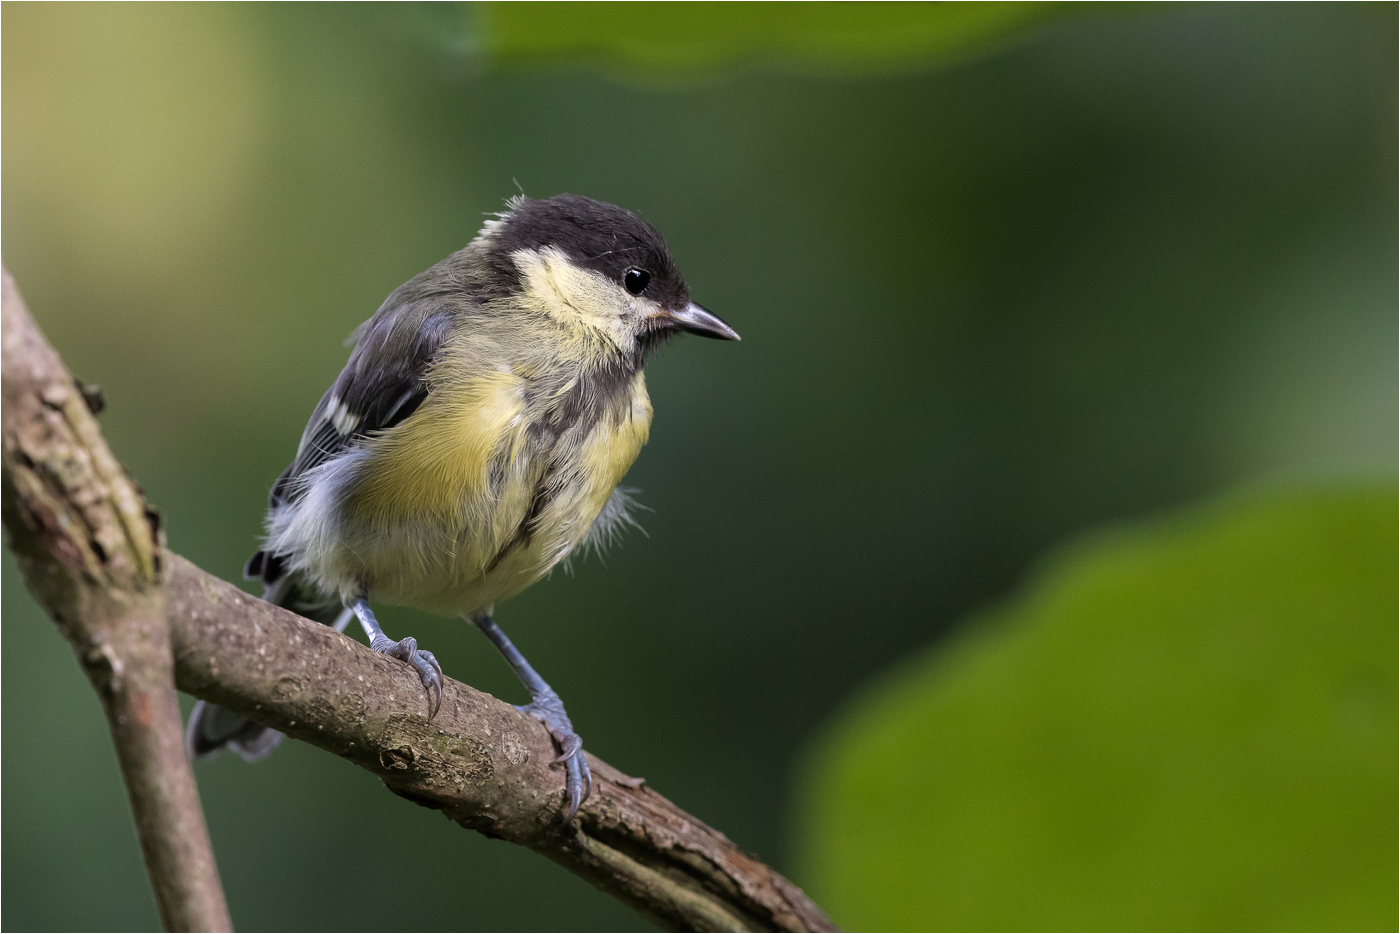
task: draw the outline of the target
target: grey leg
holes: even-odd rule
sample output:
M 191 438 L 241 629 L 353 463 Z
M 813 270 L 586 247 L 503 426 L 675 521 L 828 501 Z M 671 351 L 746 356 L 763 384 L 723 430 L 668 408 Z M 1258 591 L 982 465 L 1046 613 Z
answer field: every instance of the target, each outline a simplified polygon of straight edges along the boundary
M 560 699 L 557 694 L 537 673 L 489 615 L 484 614 L 471 620 L 496 647 L 533 698 L 530 704 L 516 707 L 522 712 L 529 714 L 544 724 L 558 744 L 561 752 L 554 761 L 566 763 L 566 790 L 570 801 L 564 823 L 572 820 L 578 809 L 591 793 L 592 784 L 591 773 L 582 749 L 582 740 L 574 731 Z
M 441 704 L 443 675 L 441 667 L 431 652 L 418 649 L 415 638 L 408 637 L 396 643 L 388 638 L 380 627 L 366 600 L 361 597 L 348 607 L 359 620 L 373 650 L 408 662 L 416 669 L 431 698 L 430 720 L 437 714 Z M 347 624 L 349 619 L 342 614 Z

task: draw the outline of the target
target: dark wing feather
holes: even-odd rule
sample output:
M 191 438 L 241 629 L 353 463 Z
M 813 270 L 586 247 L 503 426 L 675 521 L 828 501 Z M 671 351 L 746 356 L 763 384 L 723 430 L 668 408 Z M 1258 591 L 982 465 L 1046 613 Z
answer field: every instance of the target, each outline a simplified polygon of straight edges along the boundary
M 269 509 L 276 509 L 297 501 L 303 493 L 300 481 L 308 472 L 358 444 L 367 436 L 394 427 L 410 416 L 428 395 L 427 374 L 450 333 L 451 313 L 432 297 L 394 306 L 392 299 L 356 332 L 357 343 L 344 370 L 318 404 L 304 432 L 294 461 L 280 474 L 269 495 Z M 281 577 L 283 563 L 279 556 L 257 552 L 244 568 L 246 579 L 262 579 L 269 587 Z

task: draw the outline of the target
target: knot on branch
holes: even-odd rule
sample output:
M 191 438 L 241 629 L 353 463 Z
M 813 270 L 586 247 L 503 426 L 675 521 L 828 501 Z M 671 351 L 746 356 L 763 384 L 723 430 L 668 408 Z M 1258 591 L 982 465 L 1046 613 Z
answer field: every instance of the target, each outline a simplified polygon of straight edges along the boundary
M 105 697 L 110 697 L 120 692 L 123 686 L 123 676 L 125 672 L 125 664 L 114 650 L 110 643 L 104 639 L 93 644 L 79 656 L 84 669 L 94 687 Z
M 74 387 L 52 383 L 31 397 L 31 404 L 10 415 L 3 439 L 7 508 L 18 522 L 8 522 L 13 546 L 30 558 L 48 557 L 59 561 L 70 573 L 79 574 L 90 584 L 139 593 L 159 585 L 164 537 L 159 513 L 146 506 L 116 460 L 92 452 L 90 436 L 99 433 L 84 396 Z M 29 544 L 22 541 L 26 533 L 36 539 Z

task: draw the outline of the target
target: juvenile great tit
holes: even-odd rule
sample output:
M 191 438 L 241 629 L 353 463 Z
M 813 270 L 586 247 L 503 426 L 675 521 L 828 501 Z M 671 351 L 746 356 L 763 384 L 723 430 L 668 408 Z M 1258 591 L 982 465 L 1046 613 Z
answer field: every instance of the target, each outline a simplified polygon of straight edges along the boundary
M 730 341 L 740 336 L 723 321 L 693 301 L 663 239 L 651 225 L 622 208 L 566 193 L 543 201 L 517 196 L 464 248 L 401 286 L 355 332 L 348 364 L 315 408 L 292 462 L 271 488 L 265 544 L 246 565 L 245 577 L 262 582 L 266 600 L 343 631 L 352 616 L 359 620 L 373 649 L 413 665 L 428 692 L 430 719 L 442 702 L 442 670 L 434 656 L 411 637 L 394 642 L 383 633 L 370 607 L 370 599 L 468 619 L 496 646 L 531 696 L 520 709 L 543 722 L 560 748 L 570 820 L 591 791 L 591 776 L 577 735 L 557 694 L 540 677 L 492 619 L 494 604 L 524 590 L 580 546 L 605 540 L 628 519 L 628 496 L 616 487 L 647 440 L 652 413 L 642 369 L 648 352 L 679 331 Z M 202 700 L 190 717 L 186 743 L 193 758 L 228 747 L 250 762 L 270 754 L 284 735 Z

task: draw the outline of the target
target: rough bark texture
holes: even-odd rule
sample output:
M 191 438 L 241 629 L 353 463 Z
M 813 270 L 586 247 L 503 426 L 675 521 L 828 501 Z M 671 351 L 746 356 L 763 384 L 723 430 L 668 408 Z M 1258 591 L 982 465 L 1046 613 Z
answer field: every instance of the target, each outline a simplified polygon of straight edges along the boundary
M 326 627 L 252 597 L 167 552 L 169 610 L 178 687 L 352 761 L 381 777 L 390 790 L 416 803 L 437 810 L 464 827 L 531 848 L 575 872 L 667 928 L 718 931 L 772 930 L 809 931 L 834 930 L 829 920 L 795 885 L 642 783 L 591 756 L 595 790 L 571 825 L 563 826 L 563 770 L 550 764 L 556 752 L 544 727 L 508 704 L 447 678 L 441 709 L 429 723 L 427 694 L 413 669 Z
M 158 520 L 107 448 L 91 411 L 100 404 L 97 397 L 76 384 L 28 314 L 7 270 L 3 276 L 3 362 L 3 472 L 0 476 L 4 524 L 30 590 L 59 625 L 99 695 L 107 715 L 160 915 L 168 930 L 228 931 L 231 927 L 193 778 L 183 752 L 181 719 L 175 690 L 162 575 L 161 537 Z
M 563 826 L 563 775 L 545 727 L 502 701 L 447 679 L 441 709 L 430 723 L 426 694 L 414 670 L 328 628 L 249 596 L 160 547 L 155 521 L 112 457 L 73 382 L 24 311 L 6 273 L 4 307 L 4 517 L 31 589 L 69 636 L 109 711 L 122 761 L 163 917 L 170 928 L 228 929 L 223 904 L 191 778 L 181 751 L 178 712 L 170 682 L 171 661 L 179 688 L 339 755 L 379 775 L 389 789 L 468 828 L 531 848 L 571 870 L 668 929 L 835 931 L 820 909 L 789 881 L 649 788 L 591 756 L 594 791 L 573 822 Z M 173 811 L 154 807 L 178 792 L 186 803 Z M 208 909 L 204 915 L 179 914 L 190 901 Z

